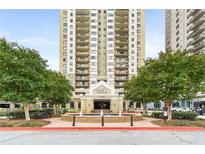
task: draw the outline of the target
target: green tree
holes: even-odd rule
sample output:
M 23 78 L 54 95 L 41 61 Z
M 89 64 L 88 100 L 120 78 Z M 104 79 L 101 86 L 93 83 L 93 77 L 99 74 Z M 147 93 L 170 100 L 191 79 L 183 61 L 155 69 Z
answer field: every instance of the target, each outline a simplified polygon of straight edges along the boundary
M 70 83 L 68 79 L 60 73 L 53 71 L 47 71 L 45 75 L 46 77 L 44 83 L 44 94 L 43 92 L 42 99 L 43 99 L 51 105 L 52 105 L 54 109 L 54 113 L 56 114 L 56 109 L 59 108 L 60 105 L 64 105 L 69 102 L 70 98 L 72 95 L 73 88 Z
M 138 71 L 138 75 L 134 76 L 131 80 L 128 80 L 125 84 L 125 88 L 124 86 L 125 92 L 125 99 L 133 101 L 139 103 L 141 103 L 143 108 L 143 114 L 145 111 L 145 107 L 146 103 L 153 101 L 154 101 L 151 96 L 154 95 L 155 95 L 153 89 L 154 81 L 151 72 L 149 72 L 145 66 L 142 66 Z
M 156 101 L 164 101 L 166 105 L 168 108 L 168 120 L 172 119 L 171 110 L 172 105 L 175 100 L 188 100 L 193 99 L 196 95 L 197 92 L 202 91 L 204 86 L 203 81 L 205 81 L 205 55 L 200 53 L 196 54 L 190 54 L 189 55 L 187 51 L 178 51 L 174 52 L 169 50 L 165 52 L 161 52 L 159 55 L 159 58 L 154 60 L 149 61 L 146 66 L 149 72 L 152 73 L 154 83 L 156 84 L 152 85 L 154 92 L 157 95 L 152 95 L 152 99 Z
M 2 100 L 14 102 L 19 102 L 23 103 L 25 114 L 26 120 L 30 120 L 29 112 L 30 104 L 32 104 L 36 103 L 36 98 L 37 98 L 42 95 L 43 91 L 42 83 L 43 83 L 44 76 L 43 74 L 46 70 L 46 61 L 40 57 L 40 56 L 37 51 L 33 50 L 34 49 L 25 48 L 20 46 L 16 43 L 10 43 L 5 40 L 6 39 L 1 39 L 0 42 L 0 78 L 1 92 L 0 96 Z

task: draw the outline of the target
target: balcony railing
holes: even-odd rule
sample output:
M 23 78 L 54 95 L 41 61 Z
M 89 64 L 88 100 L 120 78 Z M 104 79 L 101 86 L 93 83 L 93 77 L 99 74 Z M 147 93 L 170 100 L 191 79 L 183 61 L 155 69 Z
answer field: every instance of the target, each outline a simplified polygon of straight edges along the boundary
M 127 81 L 128 79 L 128 77 L 116 77 L 115 80 L 118 81 Z
M 196 35 L 198 36 L 193 39 L 195 39 L 193 45 L 194 45 L 200 42 L 204 39 L 205 39 L 205 33 L 200 33 L 202 34 Z
M 189 35 L 191 36 L 188 37 L 193 38 L 195 37 L 205 30 L 205 26 L 203 25 L 201 26 L 197 29 L 198 30 L 191 32 L 193 33 Z
M 88 75 L 89 73 L 89 71 L 80 71 L 76 70 L 76 76 L 77 74 L 80 75 Z
M 203 10 L 201 10 L 199 11 L 193 15 L 193 18 L 192 22 L 196 21 L 197 20 L 205 14 L 205 11 Z
M 76 79 L 74 80 L 79 81 L 89 81 L 89 78 L 87 77 L 82 76 L 84 77 L 76 77 Z
M 80 22 L 85 22 L 90 20 L 90 17 L 88 16 L 76 16 L 76 21 L 78 22 L 82 21 Z
M 89 68 L 89 65 L 83 64 L 84 65 L 80 64 L 78 64 L 77 63 L 76 68 Z
M 88 15 L 89 17 L 90 11 L 89 9 L 82 9 L 80 10 L 76 10 L 76 14 L 77 16 Z
M 76 61 L 76 63 L 88 63 L 89 61 L 89 59 L 87 58 L 77 58 Z
M 201 42 L 197 44 L 196 44 L 194 49 L 192 50 L 195 52 L 196 52 L 204 47 L 205 47 L 205 42 Z
M 127 10 L 115 10 L 115 15 L 118 16 L 123 16 L 128 15 L 129 11 Z

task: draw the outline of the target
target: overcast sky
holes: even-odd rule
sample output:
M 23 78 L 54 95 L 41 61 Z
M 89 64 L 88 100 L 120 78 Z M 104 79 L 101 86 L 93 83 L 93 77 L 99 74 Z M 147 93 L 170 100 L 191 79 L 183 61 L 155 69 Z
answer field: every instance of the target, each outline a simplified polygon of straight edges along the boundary
M 22 45 L 26 47 L 33 48 L 39 51 L 39 52 L 43 58 L 48 60 L 48 63 L 51 69 L 58 70 L 59 58 L 58 60 L 59 50 L 59 10 L 0 10 L 0 37 L 4 37 L 10 41 L 15 41 Z M 145 35 L 146 33 L 145 40 L 146 44 L 145 49 L 146 47 L 145 54 L 146 58 L 151 57 L 156 57 L 158 54 L 158 52 L 164 50 L 165 24 L 165 14 L 164 10 L 145 10 Z

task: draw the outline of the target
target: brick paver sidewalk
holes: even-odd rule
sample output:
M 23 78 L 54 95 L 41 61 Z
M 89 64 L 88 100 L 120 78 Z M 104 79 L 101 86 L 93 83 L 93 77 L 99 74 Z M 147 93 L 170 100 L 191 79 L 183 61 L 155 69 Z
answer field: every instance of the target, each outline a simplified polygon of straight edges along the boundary
M 48 125 L 43 127 L 70 127 L 72 126 L 72 122 L 68 122 L 64 121 L 59 118 L 50 118 L 52 119 L 47 119 L 45 120 L 52 122 Z M 161 127 L 157 125 L 151 123 L 151 121 L 155 120 L 156 119 L 148 118 L 144 118 L 144 120 L 138 121 L 137 121 L 133 123 L 135 127 Z M 79 123 L 77 121 L 75 125 L 78 127 L 101 127 L 101 123 Z M 109 127 L 129 127 L 130 125 L 130 123 L 105 123 L 104 126 Z

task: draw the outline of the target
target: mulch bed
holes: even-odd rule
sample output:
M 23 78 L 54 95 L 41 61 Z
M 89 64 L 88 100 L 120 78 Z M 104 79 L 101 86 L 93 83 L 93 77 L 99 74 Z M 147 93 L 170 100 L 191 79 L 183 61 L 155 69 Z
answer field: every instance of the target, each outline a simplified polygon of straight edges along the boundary
M 27 121 L 23 119 L 13 120 L 0 119 L 0 127 L 42 127 L 47 125 L 51 123 L 49 121 L 41 120 L 33 120 Z
M 163 127 L 164 126 L 181 126 L 185 127 L 183 126 L 188 127 L 201 127 L 205 128 L 205 120 L 193 120 L 195 121 L 187 120 L 171 120 L 164 122 L 165 121 L 161 119 L 159 120 L 152 121 L 152 123 Z

